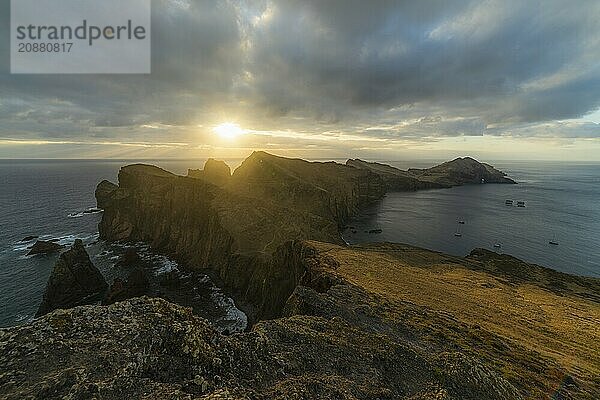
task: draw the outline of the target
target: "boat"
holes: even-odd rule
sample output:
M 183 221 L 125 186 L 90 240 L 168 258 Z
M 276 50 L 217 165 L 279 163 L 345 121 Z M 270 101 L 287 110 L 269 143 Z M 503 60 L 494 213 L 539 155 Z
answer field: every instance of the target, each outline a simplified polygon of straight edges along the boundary
M 513 206 L 514 202 L 513 200 L 508 199 L 506 200 L 505 201 L 505 205 L 508 205 Z
M 461 225 L 459 221 L 459 224 L 458 224 L 456 232 L 454 234 L 455 237 L 462 237 L 462 233 L 460 231 L 460 225 Z
M 525 207 L 525 201 L 517 201 L 517 207 Z
M 558 246 L 559 244 L 558 242 L 554 240 L 550 240 L 549 243 L 549 244 L 554 246 Z
M 465 223 L 465 221 L 464 220 L 460 220 L 459 219 L 458 224 L 464 225 Z
M 496 243 L 492 246 L 495 248 L 500 248 L 503 246 L 499 243 Z

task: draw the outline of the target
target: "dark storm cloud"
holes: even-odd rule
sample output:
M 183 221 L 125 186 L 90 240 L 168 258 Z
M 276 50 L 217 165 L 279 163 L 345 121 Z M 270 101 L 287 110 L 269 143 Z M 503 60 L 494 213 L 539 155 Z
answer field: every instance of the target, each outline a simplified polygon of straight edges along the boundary
M 597 37 L 600 33 L 600 10 L 597 2 L 579 2 L 577 7 L 566 7 L 564 2 L 437 2 L 433 1 L 415 2 L 325 2 L 285 1 L 273 6 L 273 21 L 257 28 L 252 67 L 258 81 L 257 90 L 265 101 L 286 110 L 306 105 L 306 90 L 320 108 L 332 102 L 345 111 L 348 106 L 363 107 L 396 107 L 403 104 L 423 102 L 446 105 L 451 110 L 453 102 L 467 100 L 472 103 L 472 112 L 492 121 L 508 117 L 522 121 L 577 117 L 599 107 L 600 66 L 588 56 L 599 50 Z M 588 75 L 570 77 L 561 86 L 526 90 L 521 87 L 529 81 L 559 72 L 562 68 L 583 69 Z M 502 105 L 501 109 L 479 109 L 478 102 L 492 106 Z
M 500 135 L 518 131 L 510 128 L 520 124 L 528 126 L 514 135 L 546 135 L 529 127 L 545 121 L 576 118 L 600 108 L 600 66 L 596 58 L 600 51 L 600 2 L 580 0 L 575 6 L 558 0 L 530 1 L 374 1 L 352 0 L 211 1 L 157 0 L 153 2 L 152 76 L 22 76 L 0 73 L 0 131 L 5 132 L 33 132 L 42 137 L 88 133 L 96 128 L 133 127 L 149 124 L 197 126 L 230 116 L 243 116 L 254 129 L 297 128 L 315 132 L 332 128 L 376 138 L 426 137 L 491 134 Z M 0 0 L 2 72 L 8 72 L 8 0 Z M 599 137 L 594 125 L 552 130 L 556 136 Z M 507 127 L 505 131 L 485 128 L 490 125 Z

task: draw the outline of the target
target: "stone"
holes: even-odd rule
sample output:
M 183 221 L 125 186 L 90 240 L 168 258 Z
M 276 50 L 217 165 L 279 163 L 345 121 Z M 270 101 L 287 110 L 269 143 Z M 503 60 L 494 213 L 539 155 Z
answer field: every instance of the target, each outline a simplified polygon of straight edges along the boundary
M 27 255 L 47 254 L 57 252 L 65 246 L 59 244 L 52 241 L 46 241 L 38 240 L 34 245 L 30 247 L 30 250 Z
M 92 263 L 85 249 L 82 240 L 76 240 L 71 248 L 60 255 L 51 273 L 44 293 L 42 302 L 36 314 L 37 317 L 43 315 L 56 309 L 67 309 L 79 305 L 88 303 L 96 300 L 103 295 L 108 285 L 100 272 Z

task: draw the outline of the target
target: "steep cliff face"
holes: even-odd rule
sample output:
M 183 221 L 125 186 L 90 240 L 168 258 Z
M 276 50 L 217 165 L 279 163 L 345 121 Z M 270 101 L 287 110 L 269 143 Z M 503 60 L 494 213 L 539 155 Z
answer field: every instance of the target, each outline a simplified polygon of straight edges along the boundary
M 290 160 L 258 152 L 248 158 L 235 172 L 228 183 L 220 187 L 203 179 L 177 176 L 153 166 L 137 165 L 125 167 L 120 171 L 118 189 L 105 183 L 97 190 L 99 203 L 105 210 L 99 229 L 101 238 L 109 240 L 145 241 L 156 249 L 173 255 L 192 269 L 214 269 L 226 285 L 252 304 L 259 306 L 257 316 L 272 317 L 280 312 L 286 297 L 272 294 L 287 291 L 289 296 L 295 285 L 288 284 L 287 271 L 277 272 L 278 267 L 272 256 L 284 242 L 296 239 L 312 239 L 342 244 L 338 228 L 362 206 L 383 196 L 384 185 L 378 176 L 369 172 L 333 163 L 310 163 L 300 160 Z
M 233 174 L 231 183 L 228 188 L 233 191 L 256 199 L 268 199 L 274 203 L 291 208 L 307 208 L 313 213 L 341 224 L 345 223 L 349 217 L 356 214 L 361 207 L 383 197 L 386 189 L 380 177 L 370 172 L 331 162 L 323 163 L 277 157 L 264 152 L 254 152 Z

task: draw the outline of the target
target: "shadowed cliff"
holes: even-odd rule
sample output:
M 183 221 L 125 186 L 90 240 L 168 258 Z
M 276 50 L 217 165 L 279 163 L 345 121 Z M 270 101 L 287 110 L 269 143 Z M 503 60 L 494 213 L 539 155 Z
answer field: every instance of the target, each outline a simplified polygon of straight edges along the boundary
M 221 280 L 241 298 L 254 305 L 260 318 L 278 315 L 287 296 L 294 289 L 294 272 L 280 267 L 272 256 L 285 241 L 300 239 L 310 239 L 342 244 L 338 229 L 365 205 L 381 198 L 385 193 L 384 184 L 379 176 L 368 171 L 334 163 L 311 163 L 297 159 L 287 159 L 256 151 L 228 178 L 223 174 L 214 174 L 209 162 L 207 171 L 200 173 L 192 170 L 191 177 L 176 176 L 156 167 L 144 165 L 132 165 L 120 169 L 118 186 L 105 182 L 101 183 L 96 192 L 98 205 L 105 210 L 99 228 L 101 238 L 108 240 L 143 241 L 149 243 L 156 250 L 171 254 L 191 269 L 213 269 Z M 215 176 L 222 177 L 215 185 Z

